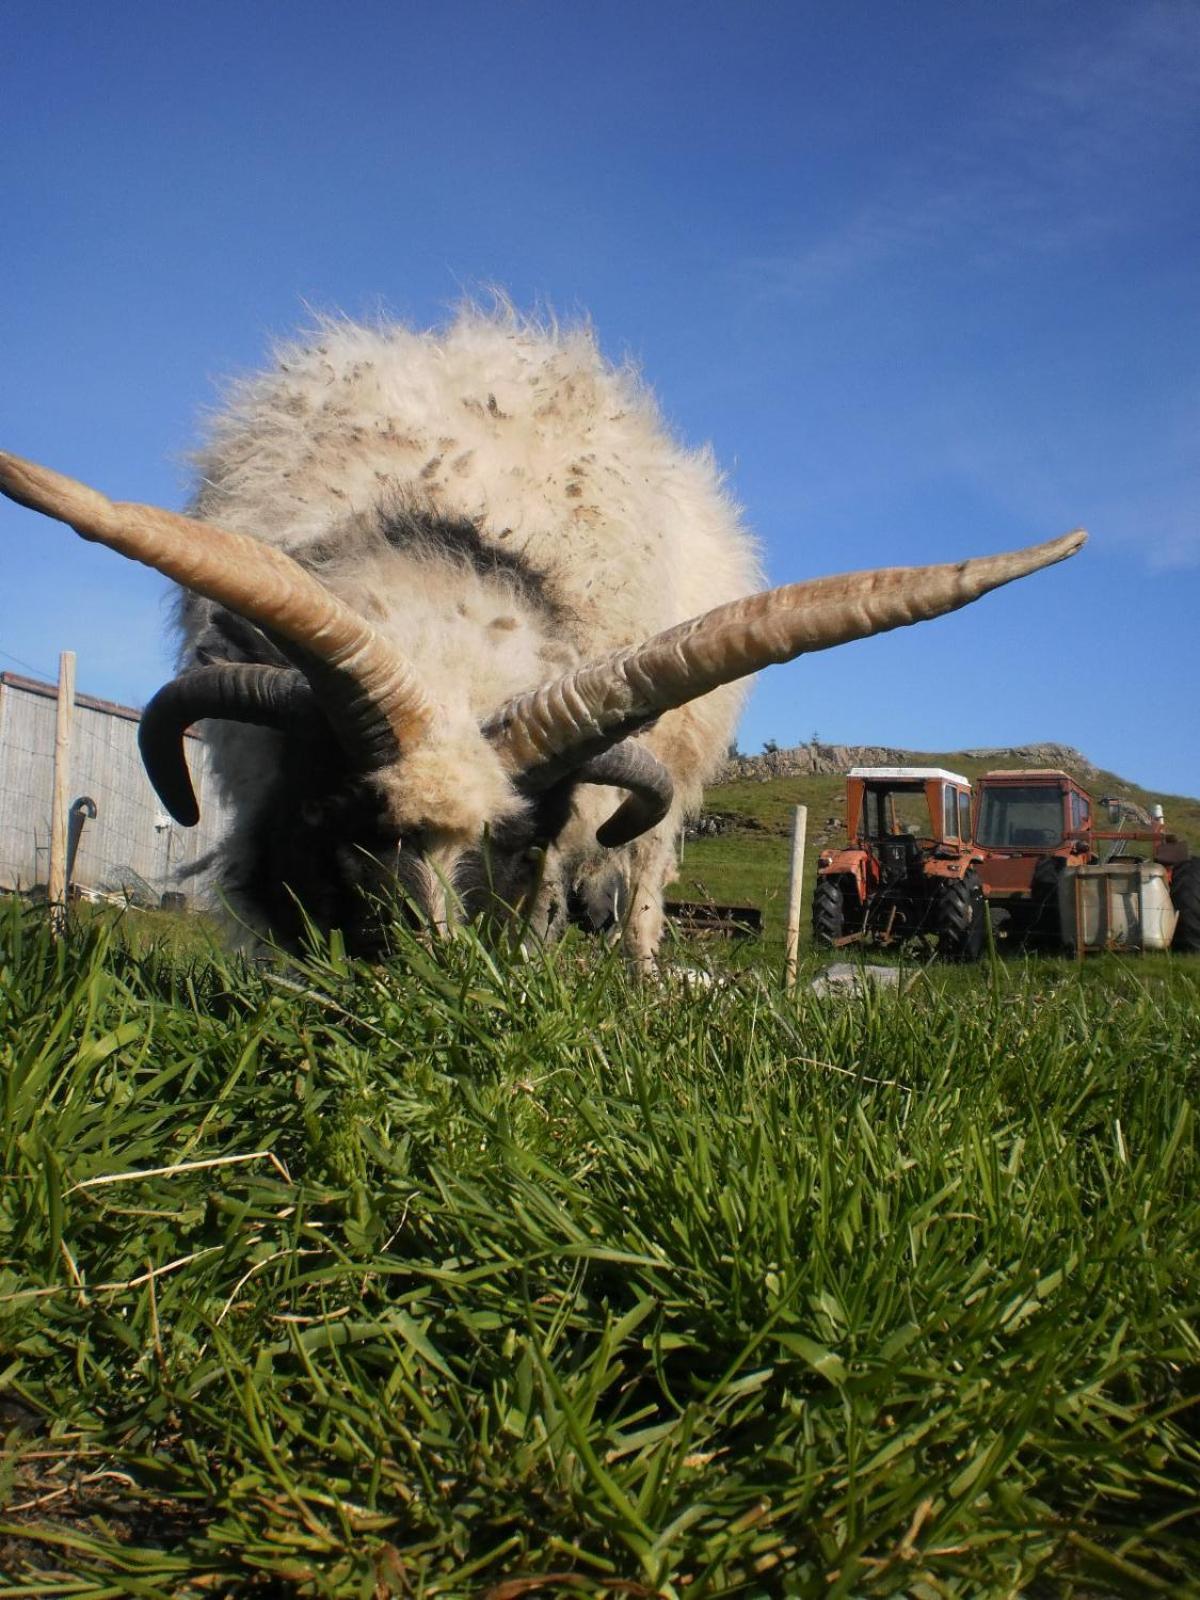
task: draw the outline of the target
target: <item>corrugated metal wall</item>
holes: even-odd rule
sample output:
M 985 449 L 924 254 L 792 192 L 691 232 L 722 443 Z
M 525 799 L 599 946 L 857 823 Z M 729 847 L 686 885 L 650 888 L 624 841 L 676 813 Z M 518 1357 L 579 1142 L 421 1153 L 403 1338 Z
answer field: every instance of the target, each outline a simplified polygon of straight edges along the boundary
M 187 736 L 187 755 L 202 816 L 197 828 L 178 827 L 163 810 L 144 773 L 137 746 L 138 712 L 78 693 L 71 733 L 69 800 L 73 807 L 72 835 L 78 834 L 70 881 L 83 888 L 151 894 L 156 901 L 166 892 L 196 895 L 197 883 L 178 879 L 179 868 L 193 864 L 217 844 L 227 824 L 209 767 L 207 750 L 200 737 Z M 55 686 L 9 673 L 0 673 L 0 889 L 29 889 L 47 882 L 57 692 Z M 96 817 L 84 819 L 76 801 L 92 800 Z

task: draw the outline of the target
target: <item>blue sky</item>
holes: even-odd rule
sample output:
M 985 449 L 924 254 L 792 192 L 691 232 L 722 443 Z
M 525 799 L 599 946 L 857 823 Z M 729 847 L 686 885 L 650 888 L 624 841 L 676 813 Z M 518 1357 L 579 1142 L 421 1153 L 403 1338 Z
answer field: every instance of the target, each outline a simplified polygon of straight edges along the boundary
M 437 322 L 461 295 L 498 284 L 521 306 L 590 316 L 608 353 L 637 360 L 681 436 L 712 445 L 763 544 L 773 582 L 874 565 L 946 560 L 1027 543 L 1085 524 L 1093 539 L 1082 556 L 950 618 L 771 670 L 760 680 L 740 735 L 743 749 L 820 737 L 934 749 L 1059 739 L 1161 792 L 1200 794 L 1200 10 L 1191 0 L 1054 3 L 664 3 L 281 3 L 142 4 L 7 6 L 0 80 L 0 445 L 91 481 L 115 497 L 184 504 L 187 449 L 221 379 L 252 368 L 314 308 Z M 59 648 L 75 648 L 81 689 L 138 704 L 170 671 L 164 582 L 7 503 L 0 505 L 0 667 L 53 675 Z

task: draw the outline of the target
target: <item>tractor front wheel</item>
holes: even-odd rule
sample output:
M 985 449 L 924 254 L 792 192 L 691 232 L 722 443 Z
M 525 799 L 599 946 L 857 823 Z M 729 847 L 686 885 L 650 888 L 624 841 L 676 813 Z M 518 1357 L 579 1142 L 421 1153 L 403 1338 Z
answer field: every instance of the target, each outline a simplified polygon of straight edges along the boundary
M 984 949 L 986 908 L 981 882 L 976 872 L 970 868 L 961 879 L 943 879 L 937 888 L 934 908 L 934 930 L 937 936 L 939 957 L 948 961 L 978 961 Z
M 1200 858 L 1190 858 L 1175 866 L 1171 879 L 1170 894 L 1178 917 L 1171 947 L 1174 951 L 1189 952 L 1200 952 Z
M 814 891 L 812 909 L 812 924 L 814 944 L 832 946 L 843 937 L 846 919 L 843 891 L 837 879 L 831 876 L 819 878 Z

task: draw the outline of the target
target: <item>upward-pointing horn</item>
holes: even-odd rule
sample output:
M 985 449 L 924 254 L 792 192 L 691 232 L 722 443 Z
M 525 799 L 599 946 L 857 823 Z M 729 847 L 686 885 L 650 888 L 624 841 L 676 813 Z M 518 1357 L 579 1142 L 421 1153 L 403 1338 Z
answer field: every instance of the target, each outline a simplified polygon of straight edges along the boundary
M 159 508 L 133 503 L 114 503 L 93 488 L 39 465 L 0 451 L 0 492 L 17 502 L 71 525 L 79 534 L 153 568 L 264 628 L 307 678 L 334 731 L 356 764 L 375 768 L 395 759 L 399 749 L 421 740 L 429 731 L 436 710 L 406 662 L 364 619 L 338 599 L 287 554 L 248 536 Z
M 576 749 L 589 758 L 657 716 L 766 666 L 954 611 L 995 588 L 1073 555 L 1086 541 L 1086 532 L 1078 529 L 1062 537 L 1018 551 L 951 564 L 860 572 L 789 585 L 723 605 L 637 645 L 611 654 L 503 704 L 483 729 L 515 771 L 567 766 Z

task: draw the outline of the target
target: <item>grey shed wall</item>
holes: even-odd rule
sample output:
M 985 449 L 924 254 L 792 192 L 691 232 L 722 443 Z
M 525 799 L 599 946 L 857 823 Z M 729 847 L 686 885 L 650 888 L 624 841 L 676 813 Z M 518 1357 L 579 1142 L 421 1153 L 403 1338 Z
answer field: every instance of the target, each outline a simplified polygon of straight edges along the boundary
M 202 817 L 197 827 L 181 828 L 164 812 L 145 775 L 137 747 L 138 711 L 77 693 L 71 737 L 69 803 L 86 796 L 94 802 L 97 816 L 83 823 L 70 880 L 81 888 L 145 894 L 147 886 L 157 900 L 165 892 L 183 892 L 191 899 L 197 891 L 196 880 L 178 880 L 179 869 L 195 863 L 216 845 L 227 826 L 202 738 L 188 734 L 185 746 Z M 10 673 L 0 673 L 0 889 L 29 889 L 47 882 L 57 691 L 56 686 Z

